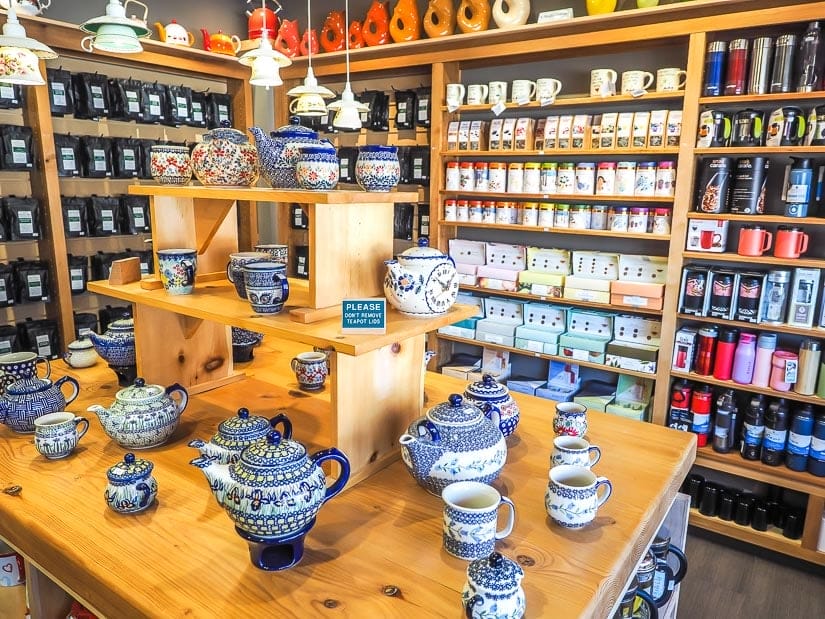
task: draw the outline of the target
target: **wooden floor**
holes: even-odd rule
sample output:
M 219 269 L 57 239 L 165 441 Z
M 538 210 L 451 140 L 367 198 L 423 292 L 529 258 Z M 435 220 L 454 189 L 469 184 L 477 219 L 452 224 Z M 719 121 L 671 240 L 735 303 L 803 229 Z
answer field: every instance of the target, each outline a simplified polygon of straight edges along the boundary
M 694 528 L 690 528 L 686 547 L 689 569 L 680 591 L 678 619 L 733 619 L 737 618 L 758 619 L 787 619 L 825 617 L 825 568 L 800 562 Z

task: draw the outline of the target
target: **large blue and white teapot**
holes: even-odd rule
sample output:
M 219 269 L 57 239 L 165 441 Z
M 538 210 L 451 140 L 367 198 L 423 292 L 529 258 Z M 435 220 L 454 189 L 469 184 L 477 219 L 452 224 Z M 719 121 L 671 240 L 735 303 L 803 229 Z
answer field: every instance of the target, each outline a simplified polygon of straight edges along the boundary
M 387 272 L 384 281 L 385 296 L 392 306 L 402 313 L 416 317 L 431 317 L 446 313 L 456 301 L 459 289 L 458 275 L 454 261 L 451 257 L 430 246 L 425 236 L 418 240 L 418 245 L 403 252 L 394 260 L 386 260 Z

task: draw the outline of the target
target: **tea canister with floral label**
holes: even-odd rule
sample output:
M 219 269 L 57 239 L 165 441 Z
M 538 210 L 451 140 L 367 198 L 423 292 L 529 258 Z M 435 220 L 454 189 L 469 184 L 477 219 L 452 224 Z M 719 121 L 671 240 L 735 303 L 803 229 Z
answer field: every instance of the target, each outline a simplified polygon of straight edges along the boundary
M 255 183 L 259 175 L 258 153 L 255 145 L 251 143 L 243 132 L 229 127 L 228 121 L 222 121 L 222 127 L 214 129 L 204 134 L 203 141 L 197 144 L 192 152 L 191 159 L 192 169 L 197 179 L 204 185 L 214 185 L 247 186 Z
M 152 475 L 154 466 L 151 461 L 138 458 L 132 453 L 126 453 L 123 460 L 108 469 L 107 474 L 108 483 L 104 495 L 107 505 L 116 512 L 127 514 L 140 512 L 151 506 L 156 497 L 158 489 L 157 481 Z
M 335 147 L 325 139 L 320 145 L 302 145 L 299 150 L 300 154 L 295 165 L 295 172 L 298 185 L 301 189 L 327 191 L 335 188 L 338 182 L 340 169 Z
M 516 402 L 509 393 L 509 389 L 504 385 L 499 383 L 489 374 L 484 374 L 481 381 L 472 382 L 465 388 L 464 397 L 466 402 L 474 405 L 481 409 L 487 418 L 492 420 L 497 426 L 505 437 L 513 433 L 520 419 L 520 411 Z
M 524 571 L 517 563 L 497 552 L 493 552 L 489 556 L 472 561 L 467 568 L 467 579 L 462 591 L 462 602 L 466 617 L 473 619 L 519 619 L 524 615 L 526 604 L 525 592 L 520 584 L 524 576 Z

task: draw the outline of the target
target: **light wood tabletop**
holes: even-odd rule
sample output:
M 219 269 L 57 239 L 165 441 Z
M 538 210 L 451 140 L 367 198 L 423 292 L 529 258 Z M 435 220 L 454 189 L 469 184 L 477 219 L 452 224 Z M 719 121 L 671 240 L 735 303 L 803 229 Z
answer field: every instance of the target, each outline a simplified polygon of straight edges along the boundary
M 275 342 L 271 349 L 247 366 L 248 379 L 193 397 L 169 444 L 137 454 L 154 462 L 159 489 L 157 504 L 136 516 L 110 512 L 103 498 L 107 468 L 122 459 L 125 451 L 106 436 L 96 418 L 74 454 L 65 460 L 48 461 L 36 452 L 31 435 L 19 435 L 0 425 L 0 490 L 18 484 L 22 489 L 16 496 L 0 492 L 0 535 L 45 573 L 103 617 L 280 617 L 293 616 L 390 617 L 461 616 L 460 594 L 468 564 L 447 554 L 441 547 L 441 501 L 418 487 L 399 459 L 322 506 L 316 524 L 307 537 L 305 554 L 299 566 L 282 572 L 264 572 L 251 566 L 246 545 L 216 502 L 201 471 L 187 463 L 198 454 L 186 445 L 192 438 L 210 438 L 219 423 L 244 405 L 256 414 L 270 415 L 285 407 L 293 422 L 298 440 L 308 440 L 310 450 L 329 446 L 312 444 L 313 425 L 329 406 L 328 397 L 299 392 L 287 364 L 294 351 L 289 343 Z M 550 522 L 544 507 L 552 434 L 553 403 L 517 393 L 523 419 L 509 442 L 508 462 L 495 486 L 514 501 L 517 511 L 515 529 L 497 548 L 523 565 L 528 617 L 606 617 L 666 513 L 695 456 L 694 435 L 599 413 L 589 413 L 589 437 L 604 453 L 594 471 L 612 480 L 615 492 L 586 530 L 568 531 Z M 106 365 L 68 372 L 62 363 L 55 363 L 54 376 L 70 373 L 81 379 L 82 395 L 67 408 L 82 415 L 89 403 L 111 404 L 117 388 Z M 449 393 L 463 390 L 463 381 L 428 372 L 425 389 L 428 405 L 445 401 Z

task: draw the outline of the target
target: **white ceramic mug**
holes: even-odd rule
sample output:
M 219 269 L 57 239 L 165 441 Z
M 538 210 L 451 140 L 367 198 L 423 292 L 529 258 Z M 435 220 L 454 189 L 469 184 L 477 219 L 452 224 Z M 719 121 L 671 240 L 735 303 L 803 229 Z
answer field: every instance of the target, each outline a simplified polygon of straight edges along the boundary
M 656 79 L 656 92 L 663 92 L 677 91 L 683 89 L 685 85 L 687 77 L 686 71 L 678 68 L 661 68 L 657 70 Z
M 598 508 L 606 502 L 612 493 L 612 484 L 606 477 L 598 477 L 588 468 L 578 466 L 563 465 L 550 468 L 548 485 L 545 497 L 545 505 L 548 513 L 553 521 L 565 528 L 578 529 L 587 525 L 595 518 Z
M 531 101 L 536 94 L 537 86 L 536 82 L 524 79 L 512 81 L 511 99 L 515 103 L 525 103 Z
M 551 466 L 569 465 L 589 468 L 595 465 L 600 460 L 601 452 L 599 447 L 591 444 L 582 437 L 567 436 L 563 435 L 554 438 L 553 445 L 553 450 L 551 456 Z
M 591 97 L 604 97 L 616 95 L 616 81 L 618 76 L 615 70 L 609 69 L 593 69 L 591 72 L 590 93 Z
M 555 98 L 560 92 L 562 88 L 562 83 L 560 80 L 552 78 L 541 78 L 536 81 L 536 98 L 538 101 L 542 101 Z
M 649 72 L 640 70 L 630 70 L 622 73 L 621 86 L 621 93 L 624 95 L 629 95 L 635 92 L 646 91 L 652 85 L 655 78 L 653 74 Z
M 488 83 L 488 90 L 489 100 L 490 104 L 503 103 L 507 102 L 507 97 L 508 83 L 503 81 L 492 81 Z
M 443 544 L 446 551 L 459 558 L 470 560 L 489 556 L 494 549 L 495 541 L 506 537 L 512 530 L 515 518 L 515 506 L 509 498 L 501 496 L 495 488 L 484 483 L 473 481 L 462 481 L 450 484 L 443 489 L 442 498 L 445 504 L 443 515 Z M 501 530 L 497 530 L 497 520 L 499 508 L 506 505 L 510 509 L 506 523 Z
M 458 106 L 463 104 L 466 90 L 464 85 L 459 83 L 451 83 L 446 85 L 446 100 L 448 105 L 453 105 Z
M 477 105 L 486 103 L 489 90 L 487 84 L 472 84 L 467 87 L 467 105 Z
M 89 423 L 86 418 L 76 416 L 69 412 L 55 412 L 37 417 L 34 421 L 35 431 L 35 436 L 34 440 L 36 449 L 48 459 L 58 459 L 66 457 L 73 452 L 80 438 L 88 431 Z

